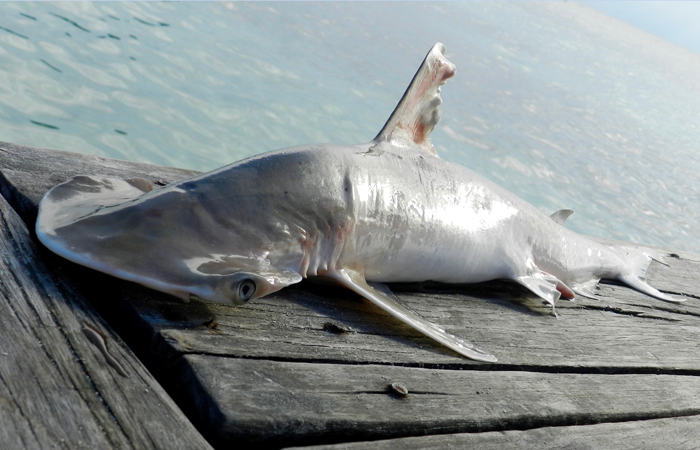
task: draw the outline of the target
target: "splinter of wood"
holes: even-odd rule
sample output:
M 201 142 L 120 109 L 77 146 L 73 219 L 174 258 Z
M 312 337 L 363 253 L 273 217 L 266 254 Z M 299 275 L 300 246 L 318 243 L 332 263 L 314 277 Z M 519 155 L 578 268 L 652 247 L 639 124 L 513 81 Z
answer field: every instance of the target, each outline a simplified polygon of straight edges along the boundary
M 107 363 L 115 369 L 119 375 L 129 378 L 129 376 L 123 367 L 113 355 L 108 351 L 106 340 L 102 334 L 84 321 L 82 331 L 91 343 L 95 345 L 102 353 Z

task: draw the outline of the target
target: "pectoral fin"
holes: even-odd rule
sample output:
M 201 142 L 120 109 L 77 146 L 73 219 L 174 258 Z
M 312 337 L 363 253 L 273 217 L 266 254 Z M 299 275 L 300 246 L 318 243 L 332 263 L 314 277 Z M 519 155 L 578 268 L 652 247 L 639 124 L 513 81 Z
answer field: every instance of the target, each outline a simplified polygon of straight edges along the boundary
M 419 316 L 399 304 L 387 295 L 370 286 L 361 274 L 349 269 L 342 269 L 337 271 L 327 273 L 325 276 L 330 278 L 339 284 L 350 289 L 373 303 L 392 316 L 462 355 L 475 360 L 489 362 L 497 361 L 496 357 L 477 348 L 472 344 L 448 333 L 441 328 Z

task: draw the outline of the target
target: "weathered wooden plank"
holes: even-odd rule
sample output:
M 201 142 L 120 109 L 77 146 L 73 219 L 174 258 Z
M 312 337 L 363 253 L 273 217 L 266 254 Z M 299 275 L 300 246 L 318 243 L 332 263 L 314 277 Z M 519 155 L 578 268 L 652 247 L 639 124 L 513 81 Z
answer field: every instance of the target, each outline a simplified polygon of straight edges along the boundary
M 304 283 L 239 308 L 195 302 L 187 303 L 56 260 L 110 321 L 191 416 L 218 444 L 265 442 L 277 446 L 300 442 L 366 439 L 370 428 L 372 438 L 471 430 L 501 430 L 604 420 L 641 419 L 699 413 L 682 402 L 666 402 L 693 384 L 700 370 L 698 334 L 700 330 L 699 285 L 695 279 L 700 268 L 700 256 L 678 252 L 668 256 L 669 267 L 653 264 L 647 274 L 652 284 L 664 290 L 690 296 L 686 304 L 677 305 L 661 302 L 621 286 L 604 284 L 599 288 L 600 300 L 582 299 L 558 304 L 559 319 L 521 287 L 499 281 L 473 286 L 414 285 L 393 287 L 403 302 L 420 314 L 499 356 L 499 364 L 491 365 L 466 360 L 399 323 L 348 291 Z M 345 390 L 340 398 L 326 397 L 320 381 L 297 396 L 273 396 L 253 371 L 241 369 L 249 360 L 285 362 L 322 378 L 348 379 L 348 365 L 358 365 L 352 379 L 366 384 L 392 365 L 403 365 L 405 370 L 429 369 L 450 382 L 455 395 L 437 399 L 434 405 L 460 398 L 462 411 L 455 400 L 445 417 L 442 406 L 433 406 L 436 418 L 423 423 L 409 418 L 389 427 L 373 393 L 352 398 Z M 45 189 L 63 179 L 49 179 L 51 155 L 31 157 L 31 168 L 5 144 L 0 144 L 0 171 L 10 173 L 0 186 L 15 197 L 15 207 L 30 211 Z M 513 378 L 513 370 L 546 377 L 577 392 L 608 392 L 602 380 L 622 380 L 622 376 L 643 386 L 645 400 L 635 403 L 633 392 L 622 388 L 612 404 L 602 395 L 588 396 L 585 404 L 542 392 L 540 400 L 527 386 L 528 377 Z M 499 404 L 519 405 L 521 412 L 500 417 L 461 376 L 483 376 L 492 388 L 499 387 Z M 79 173 L 104 173 L 130 177 L 140 175 L 155 182 L 159 169 L 151 167 L 136 174 L 117 162 L 96 160 L 75 171 L 65 168 L 62 178 Z M 457 419 L 467 414 L 473 403 L 489 413 L 468 427 Z M 338 411 L 319 410 L 319 404 L 337 401 Z M 342 418 L 365 410 L 364 422 Z M 264 405 L 278 397 L 287 407 Z M 231 370 L 243 377 L 233 382 L 226 373 Z M 562 401 L 570 408 L 559 410 Z M 664 385 L 657 380 L 673 380 Z M 668 374 L 660 379 L 654 373 Z
M 116 336 L 89 304 L 59 276 L 46 267 L 40 258 L 24 224 L 4 200 L 0 199 L 0 349 L 0 447 L 34 449 L 61 448 L 166 448 L 211 448 L 143 366 Z M 99 344 L 100 339 L 105 339 L 109 354 L 105 355 L 91 340 Z
M 221 442 L 264 445 L 382 439 L 396 436 L 488 431 L 503 429 L 527 429 L 545 426 L 585 424 L 700 414 L 700 379 L 696 377 L 663 375 L 651 376 L 643 375 L 561 374 L 520 371 L 439 370 L 376 365 L 312 364 L 212 357 L 207 355 L 188 355 L 181 360 L 174 370 L 183 374 L 182 381 L 197 386 L 197 394 L 192 399 L 218 392 L 211 407 L 217 411 L 218 421 L 203 417 L 204 432 L 218 438 Z M 395 394 L 389 386 L 394 383 L 403 384 L 410 392 L 405 398 Z
M 461 449 L 476 448 L 482 450 L 521 449 L 608 449 L 627 450 L 671 448 L 675 450 L 693 450 L 698 448 L 698 429 L 700 429 L 700 416 L 649 420 L 617 423 L 611 423 L 583 426 L 549 427 L 520 431 L 516 430 L 497 432 L 437 435 L 366 442 L 361 442 L 305 447 L 294 447 L 294 450 L 392 450 L 399 448 L 403 450 L 424 450 L 452 448 Z
M 422 292 L 397 292 L 404 304 L 433 321 L 491 351 L 499 357 L 499 365 L 548 368 L 552 370 L 693 371 L 700 371 L 700 360 L 687 356 L 700 350 L 697 336 L 700 326 L 696 301 L 691 298 L 688 305 L 667 304 L 615 285 L 601 285 L 599 300 L 580 299 L 575 302 L 563 302 L 558 306 L 559 320 L 537 301 L 530 300 L 530 294 L 517 286 L 497 282 L 476 286 L 423 288 Z M 225 356 L 311 361 L 429 365 L 481 365 L 466 360 L 408 328 L 347 291 L 309 285 L 303 285 L 239 308 L 216 305 L 178 304 L 166 297 L 146 295 L 134 289 L 125 295 L 134 309 L 134 315 L 146 316 L 166 344 L 159 352 L 174 358 L 185 353 L 207 353 Z M 700 270 L 700 264 L 689 260 L 669 261 L 678 272 Z M 351 332 L 335 334 L 327 330 L 329 322 Z M 205 326 L 206 321 L 216 318 L 216 329 Z M 177 320 L 189 316 L 186 326 Z M 656 273 L 650 275 L 652 283 L 656 283 Z
M 693 280 L 700 271 L 700 256 L 678 252 L 667 258 L 668 267 L 653 262 L 648 272 L 649 282 L 665 290 L 688 295 L 691 301 L 678 305 L 661 302 L 622 286 L 602 284 L 599 291 L 600 300 L 580 298 L 575 302 L 558 302 L 559 319 L 554 318 L 547 308 L 521 287 L 506 283 L 496 282 L 473 286 L 408 286 L 407 291 L 397 291 L 403 302 L 419 313 L 496 354 L 500 363 L 509 365 L 581 368 L 699 369 L 697 361 L 687 358 L 688 351 L 697 350 L 696 339 L 700 326 L 700 288 Z M 461 364 L 466 360 L 426 339 L 345 290 L 303 285 L 239 308 L 232 308 L 224 305 L 182 304 L 167 296 L 153 295 L 151 291 L 135 288 L 126 293 L 134 320 L 140 320 L 168 345 L 159 352 L 171 351 L 173 356 L 190 352 L 214 353 L 238 357 L 258 357 L 374 363 Z M 53 164 L 50 151 L 0 144 L 3 149 L 0 170 L 10 174 L 0 188 L 26 200 L 13 205 L 26 213 L 36 207 L 35 203 L 51 185 L 77 173 L 105 173 L 120 176 L 139 176 L 167 181 L 192 173 L 75 154 L 81 163 L 69 164 L 73 154 L 59 153 L 61 164 Z M 329 320 L 356 332 L 338 336 L 323 329 Z M 218 328 L 197 326 L 215 317 Z M 61 167 L 60 173 L 51 171 L 57 166 Z
M 222 445 L 240 444 L 279 446 L 302 442 L 352 440 L 487 429 L 503 430 L 541 426 L 697 414 L 694 409 L 672 400 L 693 390 L 673 382 L 653 384 L 666 378 L 653 375 L 656 371 L 686 375 L 699 373 L 694 334 L 698 319 L 695 315 L 654 309 L 642 295 L 626 304 L 614 297 L 610 299 L 612 310 L 598 309 L 563 308 L 559 321 L 535 303 L 502 300 L 491 304 L 488 298 L 439 291 L 422 293 L 419 300 L 402 293 L 424 315 L 436 314 L 424 304 L 437 300 L 441 320 L 469 309 L 475 312 L 469 328 L 492 332 L 492 341 L 480 345 L 499 345 L 503 362 L 492 366 L 464 360 L 399 324 L 387 323 L 388 318 L 365 302 L 345 292 L 309 285 L 239 308 L 197 303 L 183 304 L 162 295 L 152 295 L 139 288 L 123 288 L 124 306 L 132 308 L 131 321 L 145 320 L 150 327 L 140 341 L 152 343 L 148 355 L 168 367 L 169 386 L 192 419 L 209 438 Z M 438 403 L 431 412 L 446 423 L 417 423 L 411 415 L 391 417 L 392 429 L 388 433 L 384 406 L 371 405 L 371 396 L 356 397 L 358 401 L 346 404 L 335 398 L 318 397 L 325 389 L 319 379 L 309 384 L 307 392 L 297 392 L 291 397 L 274 397 L 257 375 L 230 367 L 251 360 L 288 360 L 306 379 L 311 372 L 321 370 L 317 377 L 363 384 L 362 373 L 370 380 L 392 364 L 426 367 L 444 376 L 461 402 L 453 403 L 453 416 L 445 415 L 446 405 Z M 458 378 L 468 372 L 486 380 L 479 387 L 497 389 L 501 403 L 523 406 L 520 416 L 476 415 L 482 428 L 465 426 L 464 418 L 483 398 L 483 390 Z M 570 412 L 550 409 L 565 400 L 535 389 L 530 397 L 519 397 L 520 391 L 531 392 L 526 376 L 516 380 L 509 369 L 532 371 L 524 373 L 550 377 L 552 383 L 567 386 L 562 392 L 593 392 L 602 394 L 586 397 L 586 405 L 569 400 Z M 608 380 L 626 380 L 631 390 L 611 399 L 603 385 Z M 365 422 L 340 419 L 336 416 L 369 410 Z M 488 284 L 488 292 L 498 291 L 505 299 L 517 287 Z M 356 380 L 343 372 L 344 363 L 360 364 Z M 696 383 L 696 376 L 668 376 L 683 383 Z M 514 336 L 520 340 L 505 345 L 497 339 L 499 332 L 502 338 Z M 309 407 L 320 404 L 333 405 L 320 413 Z M 491 316 L 506 318 L 509 325 L 500 325 Z M 233 386 L 229 377 L 233 376 L 246 386 Z M 276 367 L 271 371 L 288 378 L 286 372 Z M 469 303 L 459 306 L 450 305 L 456 300 Z M 649 408 L 634 400 L 643 397 Z M 408 384 L 409 390 L 428 390 Z M 551 361 L 541 356 L 546 350 Z M 301 366 L 306 361 L 320 363 Z M 618 353 L 606 350 L 612 345 Z M 441 394 L 436 401 L 447 401 Z M 351 332 L 337 334 L 343 328 Z M 594 375 L 600 372 L 618 375 Z M 615 285 L 601 289 L 618 289 Z

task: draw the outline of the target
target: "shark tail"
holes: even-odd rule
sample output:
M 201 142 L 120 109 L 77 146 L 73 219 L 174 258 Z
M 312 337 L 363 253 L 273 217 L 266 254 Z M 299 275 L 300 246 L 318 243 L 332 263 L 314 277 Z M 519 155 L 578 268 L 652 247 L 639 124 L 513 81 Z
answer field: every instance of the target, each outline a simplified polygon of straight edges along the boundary
M 625 263 L 627 271 L 620 274 L 616 279 L 639 291 L 655 298 L 666 301 L 676 303 L 685 301 L 685 299 L 673 296 L 663 293 L 651 286 L 646 281 L 646 272 L 648 267 L 652 261 L 656 261 L 662 264 L 667 265 L 663 260 L 663 256 L 660 252 L 644 247 L 636 247 L 615 245 L 611 247 Z

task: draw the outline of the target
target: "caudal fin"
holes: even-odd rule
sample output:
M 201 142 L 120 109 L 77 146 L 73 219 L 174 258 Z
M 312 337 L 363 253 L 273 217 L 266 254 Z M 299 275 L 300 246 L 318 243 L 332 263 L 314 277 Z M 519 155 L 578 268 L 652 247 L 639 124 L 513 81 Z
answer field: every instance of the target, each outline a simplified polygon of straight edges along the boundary
M 639 291 L 655 298 L 674 303 L 685 302 L 685 298 L 676 297 L 663 293 L 646 283 L 646 271 L 652 260 L 655 260 L 663 264 L 663 259 L 660 253 L 650 249 L 642 247 L 631 247 L 614 245 L 613 248 L 626 263 L 628 271 L 619 275 L 618 280 Z

